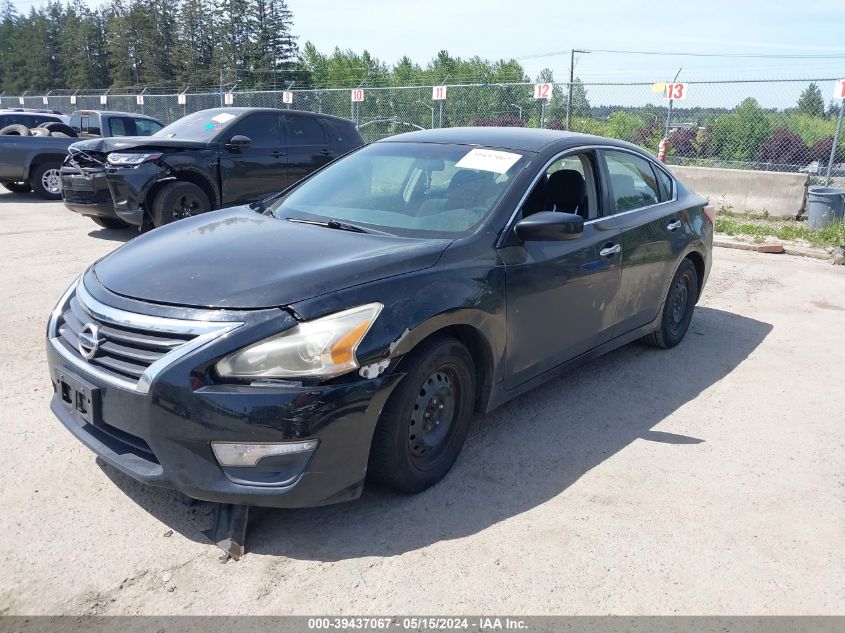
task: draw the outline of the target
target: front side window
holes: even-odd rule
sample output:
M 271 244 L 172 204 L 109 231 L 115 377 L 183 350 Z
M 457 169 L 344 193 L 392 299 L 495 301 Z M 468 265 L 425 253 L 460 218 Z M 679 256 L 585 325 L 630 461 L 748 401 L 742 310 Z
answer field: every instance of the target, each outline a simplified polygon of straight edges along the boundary
M 251 141 L 251 147 L 258 148 L 278 148 L 281 143 L 282 134 L 281 129 L 281 121 L 278 114 L 270 112 L 262 112 L 249 115 L 228 130 L 226 141 L 236 135 L 242 135 L 248 137 Z
M 603 151 L 610 181 L 610 187 L 614 204 L 614 211 L 618 213 L 656 204 L 660 201 L 659 189 L 654 171 L 649 162 L 645 159 L 626 152 L 610 151 Z
M 469 233 L 487 217 L 515 177 L 523 158 L 522 153 L 457 145 L 385 142 L 367 146 L 333 164 L 294 188 L 273 205 L 272 212 L 277 218 L 321 221 L 338 220 L 397 235 L 416 237 L 456 237 Z
M 131 133 L 127 130 L 127 119 L 123 118 L 111 118 L 110 123 L 111 135 L 115 137 L 122 136 L 126 136 Z

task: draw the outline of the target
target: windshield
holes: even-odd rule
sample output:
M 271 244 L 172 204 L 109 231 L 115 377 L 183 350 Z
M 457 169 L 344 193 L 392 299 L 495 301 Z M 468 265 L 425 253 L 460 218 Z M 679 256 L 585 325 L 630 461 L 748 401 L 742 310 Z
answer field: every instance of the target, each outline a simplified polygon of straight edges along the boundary
M 486 218 L 517 173 L 524 154 L 514 152 L 458 145 L 419 143 L 384 142 L 367 146 L 332 165 L 309 179 L 275 202 L 270 208 L 275 216 L 286 220 L 335 221 L 346 222 L 397 235 L 427 237 L 456 237 L 470 232 Z
M 159 130 L 151 136 L 157 137 L 172 138 L 208 142 L 227 124 L 237 117 L 236 112 L 230 112 L 225 109 L 213 109 L 193 113 L 181 118 Z

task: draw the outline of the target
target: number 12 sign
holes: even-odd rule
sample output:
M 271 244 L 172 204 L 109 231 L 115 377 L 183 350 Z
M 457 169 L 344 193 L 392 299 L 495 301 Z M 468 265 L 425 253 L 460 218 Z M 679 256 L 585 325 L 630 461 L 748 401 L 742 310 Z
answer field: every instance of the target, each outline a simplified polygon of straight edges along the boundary
M 681 100 L 686 98 L 687 87 L 687 83 L 666 83 L 663 95 L 665 99 L 674 100 Z
M 552 92 L 552 83 L 539 83 L 534 85 L 534 98 L 539 99 L 550 100 Z

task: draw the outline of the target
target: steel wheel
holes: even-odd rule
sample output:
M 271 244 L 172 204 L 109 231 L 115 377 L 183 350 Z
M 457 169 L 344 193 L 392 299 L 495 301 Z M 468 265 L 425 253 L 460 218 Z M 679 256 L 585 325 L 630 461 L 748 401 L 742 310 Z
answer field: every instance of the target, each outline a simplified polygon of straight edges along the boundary
M 448 443 L 456 412 L 456 399 L 460 398 L 458 383 L 454 377 L 454 370 L 444 367 L 435 371 L 423 382 L 413 406 L 409 428 L 408 447 L 415 465 L 421 468 L 425 468 L 438 457 Z
M 690 325 L 698 295 L 698 277 L 694 264 L 688 259 L 684 259 L 672 279 L 663 307 L 659 329 L 643 338 L 644 342 L 660 348 L 669 348 L 678 344 L 684 337 Z

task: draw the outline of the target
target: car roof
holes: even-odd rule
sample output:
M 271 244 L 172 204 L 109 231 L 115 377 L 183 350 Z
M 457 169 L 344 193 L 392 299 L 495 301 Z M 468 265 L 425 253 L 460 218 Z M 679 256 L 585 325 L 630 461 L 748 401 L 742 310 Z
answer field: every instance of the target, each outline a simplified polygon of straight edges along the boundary
M 280 112 L 317 117 L 326 119 L 330 119 L 352 124 L 355 124 L 348 119 L 341 117 L 320 113 L 293 109 L 279 108 L 255 107 L 225 107 L 209 108 L 198 112 L 224 112 L 233 114 L 240 116 L 248 113 L 261 112 Z
M 99 115 L 118 116 L 127 116 L 141 118 L 158 122 L 158 120 L 150 116 L 142 114 L 123 111 L 96 110 L 85 108 L 75 111 L 75 113 L 94 113 Z
M 644 150 L 626 142 L 592 135 L 546 129 L 511 127 L 454 127 L 410 132 L 396 135 L 377 141 L 378 143 L 393 142 L 411 142 L 453 144 L 488 146 L 527 152 L 538 152 L 554 144 L 559 149 L 583 145 L 610 145 L 630 149 Z

